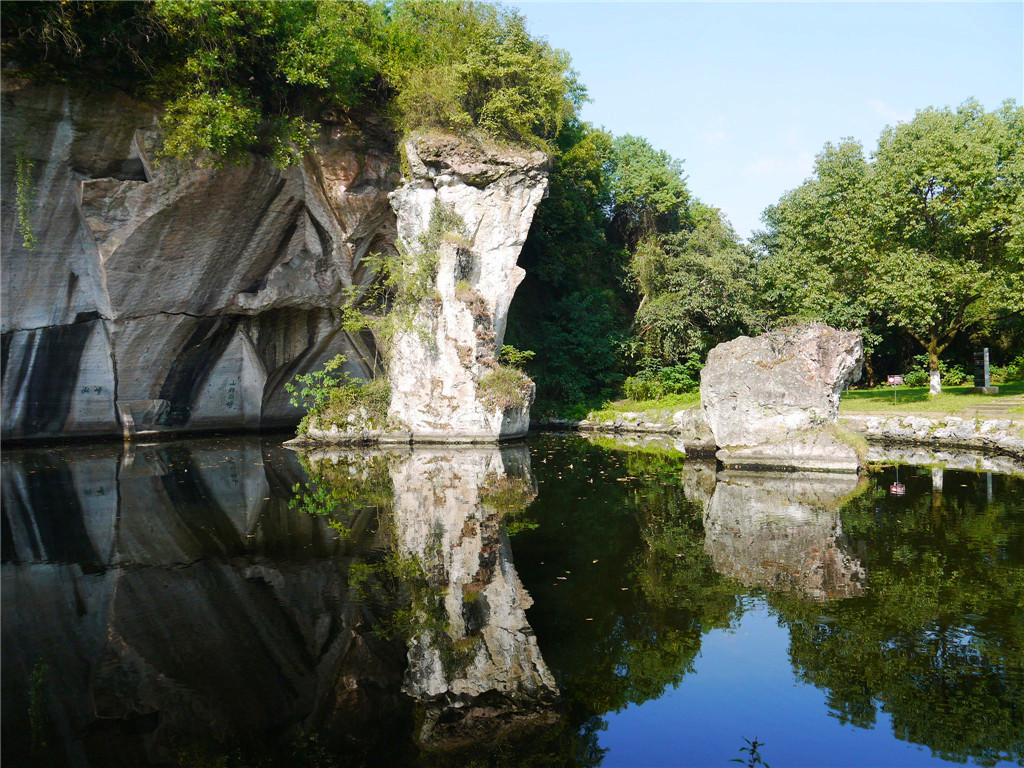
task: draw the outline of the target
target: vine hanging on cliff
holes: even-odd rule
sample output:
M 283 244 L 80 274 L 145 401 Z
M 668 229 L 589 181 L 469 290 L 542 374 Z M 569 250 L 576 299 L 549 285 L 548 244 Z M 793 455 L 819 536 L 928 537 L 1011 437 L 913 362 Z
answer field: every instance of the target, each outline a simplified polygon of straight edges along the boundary
M 19 146 L 16 150 L 16 164 L 15 175 L 18 227 L 23 246 L 33 252 L 37 239 L 33 232 L 30 218 L 35 191 L 32 180 L 32 170 L 34 163 Z

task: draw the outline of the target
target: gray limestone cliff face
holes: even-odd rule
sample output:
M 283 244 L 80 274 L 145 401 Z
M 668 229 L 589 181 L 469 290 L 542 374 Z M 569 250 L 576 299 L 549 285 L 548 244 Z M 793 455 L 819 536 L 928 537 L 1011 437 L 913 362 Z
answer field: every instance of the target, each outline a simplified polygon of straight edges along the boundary
M 378 123 L 325 125 L 315 148 L 299 166 L 282 170 L 256 157 L 245 167 L 217 168 L 159 159 L 156 110 L 111 91 L 94 93 L 3 79 L 2 337 L 3 437 L 27 439 L 75 435 L 133 435 L 192 430 L 294 425 L 303 413 L 291 405 L 283 385 L 341 353 L 347 356 L 346 370 L 359 379 L 385 374 L 373 335 L 342 330 L 340 306 L 361 295 L 377 276 L 370 254 L 394 252 L 398 227 L 404 240 L 414 242 L 435 197 L 452 206 L 472 228 L 470 250 L 445 249 L 438 281 L 443 310 L 425 317 L 431 343 L 417 344 L 422 334 L 395 340 L 397 365 L 390 367 L 399 419 L 417 435 L 501 435 L 519 432 L 515 415 L 481 408 L 474 386 L 501 340 L 512 291 L 523 276 L 514 263 L 545 185 L 539 157 L 502 152 L 481 158 L 442 155 L 459 142 L 435 142 L 392 201 L 400 173 L 392 136 Z M 19 193 L 36 243 L 26 248 L 19 218 Z M 453 294 L 460 279 L 480 298 L 469 308 Z M 17 181 L 17 168 L 28 169 L 27 183 Z M 461 264 L 457 281 L 451 260 Z
M 524 435 L 529 427 L 529 408 L 535 392 L 531 381 L 523 379 L 517 403 L 490 403 L 480 386 L 494 370 L 503 340 L 510 302 L 525 273 L 516 263 L 547 185 L 545 156 L 539 152 L 481 148 L 453 138 L 428 136 L 405 142 L 403 149 L 408 165 L 402 186 L 392 194 L 399 240 L 412 259 L 417 257 L 438 205 L 456 216 L 464 226 L 457 241 L 443 241 L 439 247 L 435 293 L 421 303 L 412 328 L 399 330 L 389 351 L 388 373 L 392 389 L 391 417 L 410 431 L 413 441 L 487 441 Z
M 256 158 L 248 166 L 216 169 L 156 159 L 156 112 L 113 92 L 85 93 L 57 86 L 37 87 L 5 77 L 2 97 L 4 157 L 30 163 L 30 226 L 38 241 L 26 249 L 19 231 L 15 162 L 3 163 L 2 298 L 3 436 L 25 438 L 81 434 L 132 434 L 190 429 L 241 428 L 294 423 L 301 414 L 289 404 L 282 384 L 339 353 L 347 354 L 353 375 L 372 374 L 373 339 L 342 332 L 335 316 L 346 287 L 370 281 L 364 257 L 394 242 L 394 218 L 387 196 L 397 181 L 397 163 L 386 142 L 344 126 L 327 126 L 313 154 L 301 166 L 282 170 Z

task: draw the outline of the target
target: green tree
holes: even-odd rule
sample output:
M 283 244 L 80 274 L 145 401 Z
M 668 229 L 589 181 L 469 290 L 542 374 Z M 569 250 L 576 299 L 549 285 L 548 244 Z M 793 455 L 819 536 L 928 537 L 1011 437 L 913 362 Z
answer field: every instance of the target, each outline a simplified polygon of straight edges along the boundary
M 933 392 L 939 391 L 939 357 L 959 334 L 1003 325 L 1024 310 L 1024 110 L 1009 101 L 995 112 L 985 112 L 976 101 L 968 101 L 958 108 L 920 110 L 912 121 L 885 129 L 870 161 L 865 160 L 860 146 L 851 140 L 827 145 L 817 159 L 814 176 L 764 212 L 765 229 L 754 238 L 761 253 L 756 282 L 767 310 L 777 321 L 795 317 L 814 317 L 842 327 L 867 329 L 869 344 L 877 342 L 887 325 L 911 336 L 928 353 Z
M 664 366 L 678 365 L 689 359 L 703 360 L 712 346 L 741 334 L 755 321 L 750 280 L 751 259 L 729 224 L 716 209 L 692 199 L 685 212 L 687 227 L 658 239 L 646 238 L 635 251 L 629 265 L 630 274 L 641 297 L 634 321 L 634 334 L 639 343 L 636 348 L 642 357 Z
M 298 162 L 317 136 L 320 123 L 384 111 L 402 133 L 431 127 L 460 131 L 479 130 L 495 138 L 547 148 L 565 121 L 574 115 L 586 94 L 571 68 L 568 55 L 529 35 L 522 15 L 489 3 L 412 0 L 400 3 L 285 0 L 278 2 L 236 2 L 232 0 L 151 0 L 133 3 L 68 2 L 23 3 L 3 8 L 5 59 L 12 58 L 23 72 L 45 78 L 79 76 L 127 89 L 166 107 L 162 121 L 166 154 L 218 164 L 246 162 L 251 152 L 265 156 L 281 166 Z

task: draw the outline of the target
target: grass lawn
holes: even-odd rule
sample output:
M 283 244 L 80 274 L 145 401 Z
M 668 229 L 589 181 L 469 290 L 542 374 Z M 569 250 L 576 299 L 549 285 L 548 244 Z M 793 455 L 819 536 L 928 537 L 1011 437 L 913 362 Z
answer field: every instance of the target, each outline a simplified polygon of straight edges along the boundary
M 994 405 L 1011 398 L 1024 396 L 1024 381 L 999 385 L 999 395 L 968 394 L 969 387 L 945 387 L 940 395 L 931 398 L 926 387 L 900 387 L 898 391 L 898 403 L 894 406 L 892 388 L 886 386 L 868 390 L 851 390 L 844 393 L 841 400 L 840 413 L 875 412 L 907 413 L 920 412 L 954 413 L 975 408 L 981 405 Z M 606 402 L 601 408 L 590 411 L 586 418 L 599 421 L 612 421 L 627 412 L 673 412 L 698 406 L 700 402 L 699 392 L 671 395 L 655 400 L 638 401 L 626 399 Z M 1018 415 L 1024 414 L 1024 406 L 1011 402 L 1007 404 L 1007 413 Z
M 626 399 L 605 403 L 601 409 L 591 411 L 586 418 L 602 421 L 612 421 L 623 413 L 630 412 L 673 412 L 693 407 L 699 404 L 700 400 L 699 392 L 668 395 L 656 400 L 637 401 Z
M 893 404 L 893 388 L 887 386 L 868 390 L 850 390 L 842 394 L 840 413 L 873 411 L 901 413 L 906 412 L 934 412 L 953 413 L 983 405 L 997 405 L 1003 400 L 1024 395 L 1024 381 L 999 385 L 999 395 L 968 394 L 969 387 L 944 387 L 942 394 L 931 397 L 927 387 L 899 387 L 897 392 L 898 404 Z M 1015 405 L 1007 409 L 1012 413 L 1024 413 L 1024 407 Z

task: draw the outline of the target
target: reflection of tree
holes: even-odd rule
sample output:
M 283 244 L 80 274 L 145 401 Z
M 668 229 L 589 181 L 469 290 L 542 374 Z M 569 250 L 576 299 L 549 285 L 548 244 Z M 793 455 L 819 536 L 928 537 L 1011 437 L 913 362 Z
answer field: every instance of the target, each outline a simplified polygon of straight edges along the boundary
M 667 686 L 677 684 L 691 668 L 704 631 L 728 625 L 737 607 L 733 584 L 716 574 L 704 550 L 701 506 L 684 496 L 684 457 L 673 453 L 609 450 L 580 440 L 553 440 L 536 446 L 533 465 L 542 481 L 542 492 L 533 508 L 543 527 L 516 537 L 533 559 L 523 569 L 534 577 L 529 586 L 537 601 L 530 617 L 548 662 L 582 717 L 613 711 L 660 696 Z
M 343 536 L 348 536 L 374 518 L 379 510 L 390 508 L 393 496 L 390 476 L 388 472 L 388 455 L 383 453 L 370 454 L 351 452 L 319 452 L 310 454 L 302 453 L 298 454 L 301 465 L 306 471 L 310 481 L 294 483 L 289 508 L 323 518 L 328 526 Z
M 842 512 L 844 530 L 851 541 L 856 542 L 868 576 L 868 592 L 865 598 L 821 605 L 778 594 L 769 599 L 791 632 L 790 656 L 801 678 L 827 691 L 829 705 L 839 719 L 864 728 L 874 724 L 878 705 L 891 715 L 896 737 L 927 746 L 943 758 L 964 761 L 970 757 L 987 766 L 1001 759 L 1024 760 L 1024 547 L 1024 516 L 1019 508 L 1021 480 L 998 477 L 994 504 L 979 503 L 973 474 L 949 472 L 940 504 L 934 503 L 928 477 L 910 477 L 905 499 L 886 497 L 889 476 L 880 478 L 874 490 L 854 500 Z

